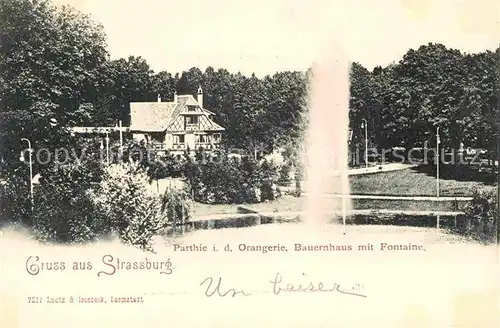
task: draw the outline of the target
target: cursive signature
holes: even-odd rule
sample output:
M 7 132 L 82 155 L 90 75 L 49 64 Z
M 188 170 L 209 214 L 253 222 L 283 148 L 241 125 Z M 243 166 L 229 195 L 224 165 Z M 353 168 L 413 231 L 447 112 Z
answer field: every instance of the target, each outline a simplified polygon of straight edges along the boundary
M 320 292 L 336 292 L 349 295 L 366 298 L 367 296 L 361 292 L 358 288 L 353 287 L 348 289 L 342 288 L 340 284 L 336 283 L 332 283 L 328 286 L 321 282 L 313 282 L 311 281 L 305 284 L 285 283 L 281 274 L 277 273 L 273 280 L 269 281 L 272 285 L 272 291 L 273 295 L 280 295 L 283 293 L 297 292 L 301 293 Z M 249 296 L 252 294 L 241 290 L 237 290 L 233 288 L 223 288 L 222 277 L 216 279 L 209 277 L 203 280 L 200 285 L 205 288 L 204 291 L 205 296 L 210 297 L 214 296 L 223 297 L 229 296 L 234 298 L 236 295 Z M 260 291 L 266 293 L 271 293 L 268 289 L 267 291 Z M 302 275 L 305 276 L 304 272 Z
M 347 289 L 341 289 L 341 285 L 334 283 L 330 286 L 325 286 L 323 282 L 316 282 L 318 283 L 310 282 L 305 285 L 301 284 L 297 285 L 290 283 L 283 283 L 283 279 L 280 273 L 277 273 L 274 279 L 269 282 L 273 285 L 273 295 L 278 295 L 282 292 L 337 292 L 350 295 L 367 298 L 367 296 L 359 292 L 355 288 Z
M 252 295 L 251 294 L 241 290 L 229 289 L 228 288 L 225 292 L 223 289 L 221 285 L 222 285 L 222 279 L 220 276 L 215 286 L 213 286 L 214 282 L 214 280 L 212 277 L 208 277 L 201 282 L 200 286 L 204 286 L 203 285 L 208 283 L 208 285 L 205 291 L 205 295 L 208 297 L 216 296 L 223 297 L 230 295 L 231 297 L 235 297 L 237 295 L 248 296 Z

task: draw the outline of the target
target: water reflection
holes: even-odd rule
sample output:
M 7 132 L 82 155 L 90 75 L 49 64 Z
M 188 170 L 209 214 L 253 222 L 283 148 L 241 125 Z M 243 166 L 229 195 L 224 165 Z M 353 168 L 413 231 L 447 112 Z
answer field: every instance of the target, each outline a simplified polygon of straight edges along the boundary
M 235 214 L 235 217 L 217 219 L 193 221 L 174 227 L 169 227 L 163 234 L 167 236 L 179 236 L 199 230 L 205 230 L 231 228 L 242 228 L 268 224 L 289 224 L 301 222 L 302 215 L 281 215 L 277 214 L 272 216 L 255 214 L 241 215 Z M 437 227 L 437 222 L 438 216 L 382 215 L 379 214 L 375 215 L 353 215 L 349 217 L 346 223 L 352 225 L 377 225 L 400 226 L 431 228 Z M 471 226 L 476 226 L 479 224 L 462 215 L 455 216 L 439 216 L 439 228 L 460 233 L 470 229 Z M 331 218 L 330 224 L 336 224 L 342 223 L 342 216 L 335 216 Z

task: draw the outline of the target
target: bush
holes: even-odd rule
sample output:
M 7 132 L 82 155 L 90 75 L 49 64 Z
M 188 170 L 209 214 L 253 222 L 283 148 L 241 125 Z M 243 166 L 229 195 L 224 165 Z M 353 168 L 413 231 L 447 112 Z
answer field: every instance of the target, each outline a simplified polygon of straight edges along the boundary
M 114 164 L 107 167 L 104 173 L 103 179 L 97 188 L 93 192 L 93 201 L 101 216 L 109 220 L 109 224 L 113 229 L 117 229 L 120 235 L 128 226 L 129 220 L 133 217 L 136 210 L 146 202 L 153 196 L 152 192 L 149 187 L 149 178 L 144 170 L 133 164 Z
M 29 181 L 25 178 L 15 175 L 7 176 L 3 175 L 4 180 L 0 182 L 0 224 L 12 223 L 21 224 L 26 224 L 31 225 L 31 201 Z M 29 172 L 26 172 L 25 177 L 29 177 Z
M 277 187 L 277 183 L 279 179 L 279 173 L 281 169 L 281 165 L 272 160 L 265 159 L 260 162 L 260 177 L 261 179 L 260 184 L 261 196 L 261 200 L 273 200 L 280 196 L 280 192 Z
M 301 181 L 305 179 L 305 168 L 303 164 L 298 164 L 294 167 L 295 169 L 295 175 L 294 179 L 297 180 Z
M 46 241 L 54 241 L 70 243 L 78 243 L 92 241 L 115 232 L 124 243 L 148 250 L 152 250 L 152 237 L 169 224 L 181 223 L 189 219 L 189 198 L 183 190 L 169 189 L 160 197 L 151 190 L 146 169 L 134 164 L 113 164 L 101 169 L 101 178 L 97 181 L 90 178 L 96 177 L 95 166 L 88 163 L 74 163 L 67 165 L 55 167 L 41 182 L 35 193 L 35 209 L 33 215 L 33 229 L 37 238 Z
M 84 164 L 73 163 L 65 166 L 54 167 L 46 172 L 44 177 L 35 191 L 35 203 L 33 215 L 33 229 L 36 237 L 44 241 L 52 241 L 72 243 L 86 242 L 98 238 L 109 231 L 109 227 L 96 212 L 92 202 L 92 190 L 98 182 L 89 179 L 89 168 Z
M 291 165 L 287 163 L 285 163 L 281 168 L 281 169 L 279 172 L 278 184 L 282 186 L 288 186 L 291 182 L 290 174 L 291 172 Z
M 182 172 L 183 164 L 178 160 L 171 154 L 169 154 L 162 156 L 156 155 L 151 157 L 151 162 L 147 164 L 148 176 L 153 180 L 157 180 L 166 178 L 171 177 L 177 178 L 182 176 Z
M 162 197 L 156 196 L 150 188 L 148 175 L 145 169 L 133 164 L 120 164 L 118 165 L 110 165 L 106 170 L 103 181 L 95 191 L 93 197 L 94 204 L 102 218 L 104 218 L 111 229 L 117 232 L 123 242 L 148 250 L 152 250 L 151 238 L 170 223 L 175 224 L 186 221 L 189 217 L 189 210 L 188 197 L 184 192 L 169 188 Z
M 258 187 L 255 183 L 251 172 L 242 170 L 241 164 L 231 160 L 223 163 L 206 163 L 200 165 L 200 173 L 197 184 L 195 182 L 195 199 L 201 202 L 212 203 L 222 203 L 226 204 L 235 203 L 253 203 L 259 201 L 255 191 Z
M 302 189 L 300 180 L 296 180 L 295 183 L 295 188 L 293 192 L 293 196 L 296 197 L 300 197 L 302 193 Z
M 466 214 L 470 217 L 479 218 L 485 220 L 495 220 L 498 216 L 498 196 L 496 191 L 486 191 L 474 190 L 472 200 L 466 209 Z
M 164 228 L 167 226 L 168 217 L 162 210 L 162 205 L 159 198 L 151 197 L 146 197 L 136 207 L 132 215 L 124 218 L 126 223 L 117 227 L 119 234 L 121 240 L 126 244 L 138 247 L 145 250 L 151 251 L 153 250 L 152 237 L 160 232 Z
M 496 191 L 485 191 L 473 190 L 473 198 L 465 210 L 467 222 L 466 226 L 460 232 L 464 234 L 472 236 L 483 241 L 491 241 L 495 239 L 497 230 L 498 210 L 498 196 Z
M 261 202 L 261 198 L 262 190 L 266 188 L 265 181 L 261 168 L 253 159 L 246 157 L 239 159 L 228 158 L 226 154 L 219 154 L 216 159 L 199 161 L 199 155 L 196 159 L 186 155 L 184 172 L 189 183 L 193 197 L 197 201 L 205 203 L 234 204 Z
M 162 212 L 166 214 L 169 222 L 174 226 L 180 223 L 184 223 L 190 219 L 190 212 L 191 206 L 190 199 L 189 195 L 186 190 L 178 190 L 174 188 L 168 187 L 162 197 Z

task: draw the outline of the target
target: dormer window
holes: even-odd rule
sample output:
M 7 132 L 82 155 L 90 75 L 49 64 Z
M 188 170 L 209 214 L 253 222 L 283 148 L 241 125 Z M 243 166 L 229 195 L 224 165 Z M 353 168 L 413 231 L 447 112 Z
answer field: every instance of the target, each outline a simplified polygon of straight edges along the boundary
M 198 116 L 187 116 L 186 119 L 186 124 L 189 125 L 193 125 L 198 124 Z
M 190 106 L 192 105 L 188 106 L 188 112 L 195 112 L 196 110 L 196 106 Z

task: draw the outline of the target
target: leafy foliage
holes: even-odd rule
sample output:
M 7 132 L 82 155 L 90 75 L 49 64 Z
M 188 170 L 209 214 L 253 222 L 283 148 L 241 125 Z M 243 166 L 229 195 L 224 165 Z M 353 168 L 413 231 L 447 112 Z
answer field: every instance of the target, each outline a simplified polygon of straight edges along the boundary
M 398 64 L 375 68 L 371 73 L 358 64 L 353 65 L 351 77 L 351 126 L 354 130 L 355 143 L 364 135 L 361 126 L 361 118 L 367 119 L 370 131 L 369 138 L 382 148 L 401 146 L 408 148 L 422 146 L 426 140 L 430 145 L 435 144 L 435 127 L 440 126 L 442 147 L 457 149 L 462 141 L 466 147 L 489 149 L 490 159 L 494 157 L 494 137 L 497 133 L 498 111 L 498 86 L 496 72 L 499 50 L 495 52 L 487 51 L 477 54 L 464 54 L 457 50 L 449 49 L 442 45 L 430 43 L 415 50 L 409 50 Z
M 92 196 L 94 204 L 101 217 L 105 218 L 108 225 L 112 230 L 116 230 L 123 242 L 148 250 L 152 250 L 151 238 L 170 223 L 177 224 L 189 220 L 189 197 L 182 191 L 171 189 L 167 189 L 161 198 L 152 192 L 149 182 L 150 180 L 145 169 L 136 164 L 116 164 L 107 167 L 102 181 Z
M 105 37 L 102 27 L 83 14 L 69 7 L 58 8 L 46 0 L 37 1 L 31 0 L 10 0 L 0 2 L 0 70 L 2 74 L 0 81 L 0 141 L 1 157 L 6 161 L 15 161 L 18 157 L 21 145 L 19 139 L 27 136 L 36 141 L 38 146 L 48 148 L 52 145 L 62 146 L 64 134 L 61 127 L 81 123 L 79 107 L 84 103 L 95 103 L 94 95 L 99 92 L 101 84 L 101 69 L 108 59 Z M 49 120 L 56 117 L 60 127 L 55 131 L 49 130 Z
M 276 168 L 264 160 L 258 163 L 251 157 L 247 156 L 240 158 L 232 158 L 221 152 L 216 158 L 201 160 L 199 159 L 203 157 L 193 158 L 187 155 L 186 156 L 184 171 L 190 187 L 194 200 L 205 203 L 232 204 L 251 203 L 260 202 L 269 199 L 273 199 L 278 196 L 277 183 L 279 172 Z
M 466 216 L 473 218 L 479 218 L 485 220 L 496 220 L 498 217 L 498 196 L 496 191 L 485 191 L 473 190 L 473 198 L 471 202 L 468 206 L 466 210 Z
M 465 210 L 466 214 L 465 217 L 466 225 L 460 229 L 460 233 L 471 236 L 483 242 L 488 242 L 493 241 L 497 238 L 498 220 L 498 203 L 499 201 L 497 191 L 482 191 L 474 190 L 472 200 Z
M 25 224 L 32 225 L 31 210 L 31 201 L 29 191 L 29 182 L 22 178 L 22 174 L 26 174 L 23 176 L 28 176 L 29 172 L 25 167 L 19 167 L 15 172 L 18 174 L 11 174 L 8 176 L 4 176 L 4 180 L 0 185 L 0 224 L 9 222 L 10 223 Z
M 46 241 L 54 241 L 70 243 L 77 243 L 91 241 L 108 233 L 110 227 L 94 208 L 92 201 L 92 190 L 98 182 L 90 181 L 87 167 L 83 164 L 73 163 L 67 165 L 53 168 L 50 175 L 43 178 L 35 195 L 35 205 L 33 215 L 33 227 L 37 237 Z
M 20 220 L 31 225 L 37 238 L 49 242 L 80 243 L 98 239 L 116 232 L 123 242 L 147 250 L 152 250 L 151 238 L 169 224 L 178 224 L 189 220 L 190 216 L 189 196 L 183 190 L 167 189 L 161 197 L 152 192 L 146 170 L 135 164 L 114 164 L 106 167 L 93 165 L 95 160 L 76 162 L 52 167 L 51 174 L 44 177 L 35 192 L 35 204 L 33 213 L 29 212 L 30 203 L 17 205 L 26 211 L 26 217 L 31 218 L 32 222 L 26 222 L 22 216 Z M 2 218 L 14 212 L 3 209 Z
M 189 182 L 194 200 L 213 203 L 257 202 L 279 196 L 277 182 L 285 183 L 288 170 L 293 167 L 296 177 L 296 195 L 301 193 L 300 181 L 305 173 L 298 157 L 298 142 L 307 123 L 304 110 L 311 70 L 305 72 L 281 72 L 261 78 L 209 67 L 205 71 L 195 68 L 175 74 L 164 71 L 155 73 L 144 58 L 133 56 L 110 61 L 103 28 L 87 16 L 69 7 L 56 7 L 48 0 L 8 0 L 0 2 L 0 152 L 2 220 L 32 224 L 41 238 L 71 242 L 92 240 L 116 228 L 125 242 L 149 248 L 152 234 L 168 223 L 186 220 L 189 216 L 188 195 L 181 191 L 169 190 L 160 200 L 147 192 L 151 180 L 183 174 Z M 435 128 L 441 127 L 442 147 L 456 149 L 461 141 L 467 147 L 487 149 L 489 160 L 494 159 L 500 118 L 498 108 L 498 60 L 500 49 L 470 55 L 432 43 L 408 51 L 399 63 L 368 70 L 358 63 L 353 63 L 350 78 L 350 127 L 353 131 L 353 143 L 360 143 L 363 139 L 362 118 L 368 121 L 370 144 L 383 148 L 422 146 L 425 141 L 435 145 Z M 129 123 L 130 101 L 155 101 L 158 94 L 165 100 L 172 100 L 174 93 L 195 95 L 200 85 L 204 92 L 204 107 L 214 112 L 214 120 L 226 128 L 224 142 L 227 147 L 247 150 L 248 154 L 268 153 L 277 148 L 284 148 L 288 162 L 280 166 L 267 159 L 257 163 L 257 156 L 239 161 L 231 159 L 223 153 L 208 162 L 187 157 L 182 164 L 169 156 L 148 158 L 150 153 L 145 145 L 135 144 L 126 149 L 126 157 L 139 161 L 139 167 L 112 165 L 103 172 L 102 157 L 95 149 L 97 145 L 78 145 L 66 127 L 81 125 L 109 126 L 121 120 L 126 127 Z M 32 213 L 28 194 L 29 186 L 27 166 L 19 162 L 19 153 L 26 145 L 19 141 L 28 136 L 35 149 L 46 148 L 53 154 L 56 148 L 92 149 L 87 161 L 73 161 L 62 164 L 56 159 L 46 166 L 35 163 L 34 174 L 41 173 L 44 178 L 35 191 L 35 207 Z M 469 215 L 483 221 L 498 217 L 491 196 L 478 194 L 468 211 Z

